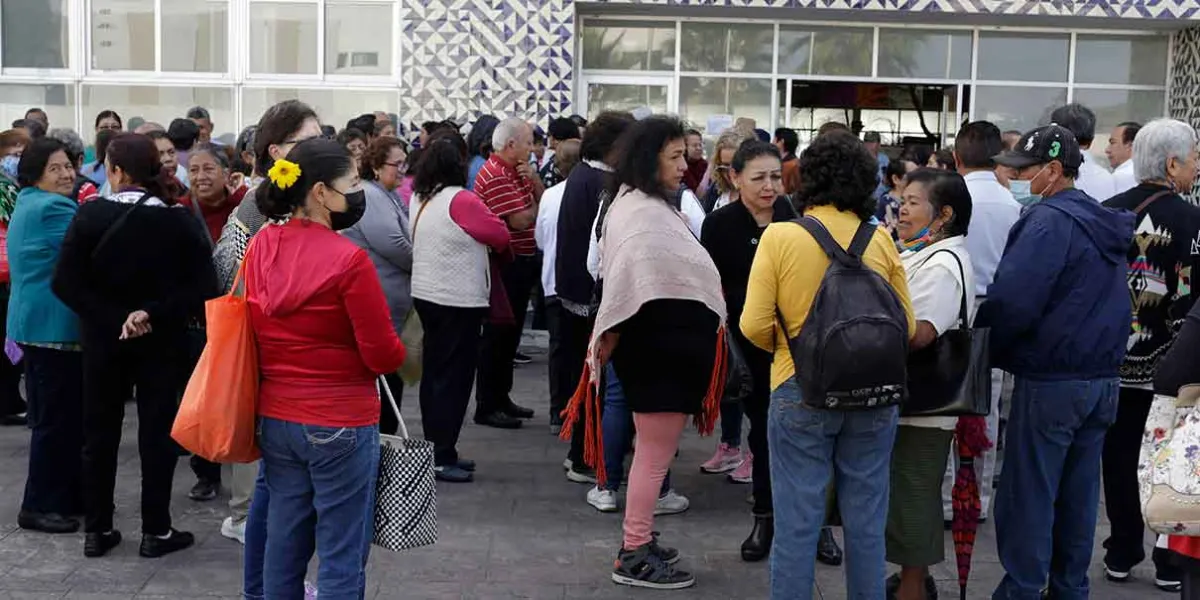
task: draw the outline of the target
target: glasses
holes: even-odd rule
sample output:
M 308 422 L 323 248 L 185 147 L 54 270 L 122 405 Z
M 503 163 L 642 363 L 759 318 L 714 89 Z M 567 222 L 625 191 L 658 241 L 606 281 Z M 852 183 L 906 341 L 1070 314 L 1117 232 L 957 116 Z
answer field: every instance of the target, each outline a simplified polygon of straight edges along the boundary
M 281 145 L 290 145 L 298 144 L 305 141 L 326 136 L 320 135 L 311 136 L 302 138 L 296 138 L 284 141 Z
M 401 173 L 406 172 L 406 164 L 403 162 L 385 162 L 381 165 L 394 167 Z
M 732 166 L 728 165 L 717 165 L 715 170 L 722 172 L 726 172 L 730 170 Z

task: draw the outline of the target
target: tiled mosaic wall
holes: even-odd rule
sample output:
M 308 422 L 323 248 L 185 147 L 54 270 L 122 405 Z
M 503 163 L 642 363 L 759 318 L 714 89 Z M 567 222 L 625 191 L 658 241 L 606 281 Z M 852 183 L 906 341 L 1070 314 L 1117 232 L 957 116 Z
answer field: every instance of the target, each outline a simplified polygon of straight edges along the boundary
M 1172 70 L 1171 75 L 1169 116 L 1189 123 L 1195 128 L 1200 128 L 1200 27 L 1194 27 L 1174 33 L 1172 44 Z M 1194 203 L 1200 204 L 1200 185 L 1193 188 L 1190 199 Z
M 402 118 L 411 123 L 444 118 L 470 120 L 484 112 L 529 118 L 545 124 L 552 116 L 571 113 L 574 76 L 574 37 L 577 5 L 603 3 L 684 6 L 715 6 L 812 9 L 1021 15 L 1200 20 L 1200 0 L 419 0 L 406 3 L 403 13 Z M 1172 97 L 1185 104 L 1177 109 L 1186 112 L 1195 124 L 1200 117 L 1200 74 L 1200 29 L 1194 28 L 1180 35 Z M 1172 113 L 1178 112 L 1173 100 Z
M 402 118 L 412 123 L 441 118 L 472 119 L 485 111 L 506 116 L 520 116 L 546 123 L 550 117 L 570 112 L 573 75 L 573 45 L 575 26 L 574 0 L 421 0 L 407 4 L 403 18 L 403 72 Z

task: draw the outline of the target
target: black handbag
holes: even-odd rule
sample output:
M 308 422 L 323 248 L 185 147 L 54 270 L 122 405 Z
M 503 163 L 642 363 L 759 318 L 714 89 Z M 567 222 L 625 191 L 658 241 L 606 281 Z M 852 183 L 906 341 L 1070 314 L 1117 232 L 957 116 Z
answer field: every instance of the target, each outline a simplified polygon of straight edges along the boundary
M 967 298 L 969 291 L 963 287 L 959 326 L 942 334 L 930 345 L 909 355 L 907 387 L 908 397 L 901 407 L 901 417 L 930 417 L 987 416 L 991 408 L 991 388 L 989 354 L 989 328 L 971 328 L 968 321 Z M 962 263 L 956 254 L 947 250 L 941 250 L 953 256 L 965 280 Z
M 721 402 L 725 404 L 734 404 L 741 403 L 753 393 L 753 378 L 743 352 L 736 340 L 732 339 L 732 335 L 728 334 L 725 339 L 727 367 L 726 379 Z

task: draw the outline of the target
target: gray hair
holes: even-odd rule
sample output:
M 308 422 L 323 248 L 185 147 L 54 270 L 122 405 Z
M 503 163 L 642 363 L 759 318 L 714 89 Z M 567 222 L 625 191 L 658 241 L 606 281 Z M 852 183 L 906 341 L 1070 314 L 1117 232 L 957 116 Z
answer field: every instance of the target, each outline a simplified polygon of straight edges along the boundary
M 67 128 L 53 128 L 47 133 L 47 137 L 58 140 L 65 146 L 65 150 L 72 162 L 76 162 L 85 155 L 85 146 L 83 140 L 74 130 Z
M 513 140 L 525 130 L 530 130 L 532 129 L 526 121 L 516 117 L 512 117 L 502 120 L 496 127 L 492 136 L 492 147 L 493 151 L 498 151 L 504 148 L 508 142 Z
M 1132 155 L 1135 177 L 1140 182 L 1168 179 L 1167 164 L 1172 157 L 1184 162 L 1197 148 L 1197 133 L 1189 124 L 1174 119 L 1160 118 L 1150 122 L 1139 130 L 1133 142 Z

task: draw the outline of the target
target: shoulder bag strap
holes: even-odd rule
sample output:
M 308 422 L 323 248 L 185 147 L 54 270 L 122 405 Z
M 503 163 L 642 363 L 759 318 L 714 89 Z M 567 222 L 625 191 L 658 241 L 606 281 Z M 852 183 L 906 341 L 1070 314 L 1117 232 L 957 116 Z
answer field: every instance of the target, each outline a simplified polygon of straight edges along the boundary
M 966 288 L 965 271 L 960 258 L 951 249 L 941 249 L 932 253 L 922 264 L 923 266 L 929 262 L 936 255 L 944 252 L 950 254 L 958 265 L 960 272 L 960 280 L 962 287 L 960 311 L 960 329 L 969 329 L 967 305 L 967 295 L 968 291 Z
M 1137 206 L 1134 210 L 1135 215 L 1140 216 L 1144 210 L 1148 208 L 1154 202 L 1163 197 L 1174 193 L 1170 190 L 1162 190 L 1149 197 Z
M 419 221 L 421 216 L 429 204 L 437 194 L 435 194 L 429 198 L 420 201 L 420 206 L 412 222 L 412 226 L 411 243 L 415 244 L 415 238 Z M 451 202 L 453 199 L 453 195 L 450 200 Z
M 134 210 L 143 205 L 152 195 L 148 192 L 143 192 L 143 194 L 135 204 L 123 212 L 105 231 L 91 253 L 91 257 L 94 259 L 105 245 L 109 242 L 112 237 L 125 223 Z

